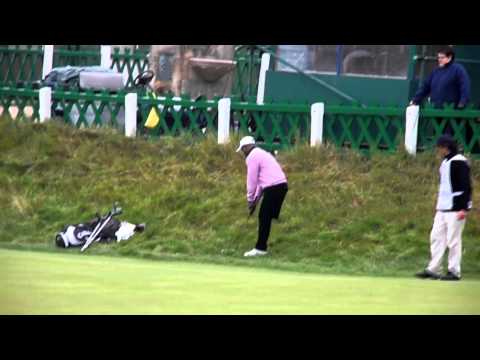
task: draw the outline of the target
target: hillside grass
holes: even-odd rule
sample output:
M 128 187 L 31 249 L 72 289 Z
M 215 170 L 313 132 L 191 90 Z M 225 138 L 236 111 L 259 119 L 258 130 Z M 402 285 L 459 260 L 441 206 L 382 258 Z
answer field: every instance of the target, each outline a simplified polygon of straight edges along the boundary
M 366 157 L 354 151 L 337 149 L 329 145 L 311 149 L 307 145 L 280 152 L 278 158 L 288 175 L 289 189 L 279 222 L 273 224 L 270 240 L 270 255 L 263 259 L 242 259 L 243 252 L 250 249 L 256 242 L 257 218 L 247 219 L 245 192 L 246 169 L 243 157 L 234 152 L 238 139 L 225 146 L 217 145 L 215 137 L 200 140 L 187 136 L 156 140 L 130 139 L 109 130 L 78 130 L 54 121 L 47 124 L 22 124 L 0 118 L 0 247 L 57 251 L 54 246 L 54 235 L 65 225 L 90 220 L 96 212 L 106 213 L 114 201 L 119 201 L 125 212 L 119 218 L 131 222 L 148 224 L 145 233 L 134 236 L 131 240 L 113 245 L 94 245 L 88 250 L 88 254 L 186 260 L 278 268 L 292 270 L 378 275 L 393 274 L 410 274 L 424 268 L 429 256 L 429 233 L 432 225 L 438 180 L 439 159 L 431 152 L 418 154 L 414 159 L 403 151 L 392 154 L 374 153 Z M 480 276 L 480 231 L 479 212 L 471 211 L 464 234 L 463 275 Z M 479 181 L 478 160 L 471 160 L 475 190 Z M 479 195 L 474 190 L 474 205 L 479 203 Z M 78 249 L 62 250 L 77 253 Z

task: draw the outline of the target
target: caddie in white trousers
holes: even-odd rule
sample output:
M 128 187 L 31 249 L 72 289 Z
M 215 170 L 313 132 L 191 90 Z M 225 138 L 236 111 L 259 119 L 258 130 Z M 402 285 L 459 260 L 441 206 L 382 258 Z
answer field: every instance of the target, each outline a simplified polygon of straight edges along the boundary
M 466 220 L 467 212 L 472 208 L 471 195 L 472 191 L 470 175 L 470 167 L 466 158 L 457 152 L 457 146 L 454 139 L 448 135 L 442 135 L 437 142 L 437 151 L 443 158 L 440 168 L 440 184 L 433 227 L 430 236 L 431 259 L 426 269 L 422 272 L 416 274 L 417 277 L 425 279 L 461 280 L 462 233 Z M 448 272 L 444 275 L 440 274 L 443 256 L 448 247 L 449 252 L 448 257 Z

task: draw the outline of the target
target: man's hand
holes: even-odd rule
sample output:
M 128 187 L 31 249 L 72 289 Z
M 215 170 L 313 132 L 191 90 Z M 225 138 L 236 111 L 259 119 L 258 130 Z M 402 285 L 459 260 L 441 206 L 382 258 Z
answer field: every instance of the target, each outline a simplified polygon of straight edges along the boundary
M 253 211 L 254 213 L 256 207 L 256 203 L 255 201 L 251 201 L 251 203 L 249 200 L 248 205 L 249 215 L 253 214 Z
M 457 219 L 460 220 L 464 220 L 466 218 L 467 212 L 464 210 L 460 210 L 457 214 Z

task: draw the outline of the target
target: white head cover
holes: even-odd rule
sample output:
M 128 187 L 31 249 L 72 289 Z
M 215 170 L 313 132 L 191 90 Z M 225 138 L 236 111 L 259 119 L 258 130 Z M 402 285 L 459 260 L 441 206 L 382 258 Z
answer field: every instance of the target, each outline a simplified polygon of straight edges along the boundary
M 253 146 L 255 143 L 255 139 L 251 136 L 246 136 L 241 139 L 239 146 L 236 151 L 236 152 L 240 152 L 243 146 L 252 144 Z

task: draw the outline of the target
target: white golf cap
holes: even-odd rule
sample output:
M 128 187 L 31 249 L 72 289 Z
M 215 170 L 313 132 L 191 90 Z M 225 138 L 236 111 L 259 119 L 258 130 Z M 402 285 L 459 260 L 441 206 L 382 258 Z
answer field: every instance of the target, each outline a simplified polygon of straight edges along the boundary
M 240 152 L 242 147 L 246 145 L 255 144 L 255 139 L 251 136 L 244 136 L 240 141 L 239 147 L 237 148 L 236 152 Z

